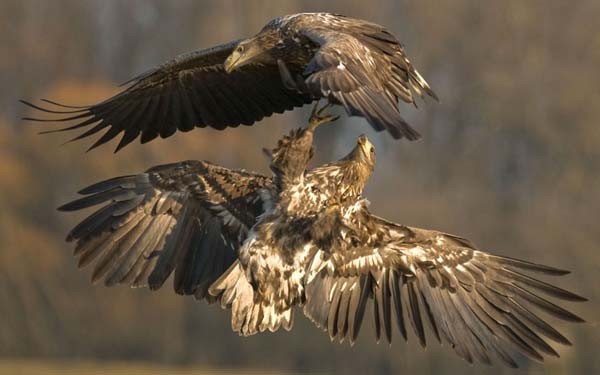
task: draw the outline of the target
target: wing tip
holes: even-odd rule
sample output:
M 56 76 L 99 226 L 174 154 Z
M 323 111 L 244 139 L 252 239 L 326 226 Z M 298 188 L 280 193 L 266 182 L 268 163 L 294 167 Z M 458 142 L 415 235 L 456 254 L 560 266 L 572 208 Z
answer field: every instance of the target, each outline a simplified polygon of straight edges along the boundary
M 502 256 L 481 252 L 481 254 L 484 254 L 491 259 L 499 263 L 525 270 L 549 275 L 554 276 L 562 276 L 567 275 L 571 273 L 571 271 L 564 269 L 554 267 L 531 262 L 520 259 L 510 257 L 506 256 Z
M 68 110 L 58 110 L 47 108 L 41 106 L 24 99 L 18 99 L 17 101 L 22 104 L 30 108 L 43 112 L 53 114 L 74 114 L 89 111 L 90 106 L 73 106 L 67 105 L 60 103 L 47 99 L 39 99 L 44 102 L 58 107 L 70 109 Z M 62 121 L 58 119 L 59 120 L 45 120 L 48 121 Z M 23 118 L 26 119 L 30 118 Z
M 71 209 L 71 203 L 74 203 L 72 202 L 68 202 L 56 208 L 57 211 L 64 212 L 68 212 L 73 211 L 75 210 Z

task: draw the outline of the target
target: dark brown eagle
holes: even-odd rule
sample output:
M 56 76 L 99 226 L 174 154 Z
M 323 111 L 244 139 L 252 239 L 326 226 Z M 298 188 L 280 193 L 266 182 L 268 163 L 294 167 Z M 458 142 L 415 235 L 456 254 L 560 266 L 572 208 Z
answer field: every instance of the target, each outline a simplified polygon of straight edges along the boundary
M 552 276 L 566 275 L 568 271 L 480 251 L 468 240 L 455 235 L 397 224 L 371 214 L 362 195 L 363 188 L 374 168 L 376 151 L 363 135 L 348 156 L 336 162 L 304 171 L 312 153 L 313 127 L 332 118 L 320 118 L 316 115 L 308 127 L 283 138 L 270 154 L 273 176 L 269 177 L 241 170 L 232 170 L 206 162 L 190 161 L 154 167 L 141 174 L 115 178 L 95 184 L 80 191 L 85 196 L 61 207 L 64 212 L 105 204 L 69 232 L 67 241 L 76 241 L 75 253 L 81 267 L 95 261 L 92 280 L 109 286 L 120 283 L 158 289 L 173 272 L 175 292 L 217 303 L 232 310 L 232 327 L 242 335 L 292 328 L 295 306 L 301 306 L 305 315 L 333 339 L 355 343 L 368 305 L 372 305 L 375 334 L 391 342 L 393 320 L 405 341 L 409 324 L 421 346 L 426 346 L 425 325 L 429 325 L 432 339 L 449 344 L 464 360 L 490 363 L 493 355 L 512 368 L 518 366 L 513 356 L 517 352 L 539 361 L 548 356 L 559 356 L 549 341 L 570 346 L 570 341 L 540 316 L 540 312 L 571 322 L 584 321 L 550 300 L 585 301 L 582 297 L 532 277 L 531 273 Z
M 273 19 L 255 36 L 214 47 L 181 55 L 127 82 L 130 86 L 115 96 L 95 105 L 79 107 L 67 106 L 48 100 L 43 101 L 59 108 L 45 108 L 23 101 L 27 105 L 44 112 L 63 116 L 51 119 L 25 118 L 34 121 L 76 122 L 60 131 L 88 128 L 76 140 L 107 130 L 89 149 L 94 148 L 109 141 L 122 133 L 116 152 L 139 137 L 143 144 L 159 136 L 165 138 L 180 130 L 185 132 L 197 127 L 211 127 L 217 129 L 252 124 L 271 114 L 284 112 L 322 98 L 331 103 L 343 106 L 348 114 L 364 117 L 378 131 L 387 130 L 395 138 L 417 139 L 420 135 L 404 121 L 398 109 L 398 100 L 415 104 L 414 93 L 423 97 L 424 93 L 437 99 L 436 95 L 410 62 L 398 40 L 383 27 L 366 21 L 328 13 L 302 13 Z

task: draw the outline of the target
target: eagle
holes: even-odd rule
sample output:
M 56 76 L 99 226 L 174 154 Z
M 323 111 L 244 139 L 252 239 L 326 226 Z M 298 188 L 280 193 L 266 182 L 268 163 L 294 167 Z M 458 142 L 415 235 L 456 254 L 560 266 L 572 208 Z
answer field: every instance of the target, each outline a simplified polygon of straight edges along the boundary
M 74 253 L 81 267 L 93 263 L 92 281 L 107 285 L 124 284 L 156 290 L 173 274 L 174 291 L 230 309 L 232 329 L 245 336 L 267 331 L 292 328 L 296 306 L 318 327 L 327 332 L 331 340 L 356 342 L 368 306 L 372 307 L 373 325 L 377 341 L 383 338 L 391 343 L 394 322 L 402 338 L 406 341 L 410 325 L 419 344 L 425 348 L 428 339 L 446 343 L 467 362 L 491 363 L 493 356 L 510 367 L 517 367 L 516 352 L 538 361 L 558 354 L 548 341 L 571 346 L 570 341 L 542 317 L 543 313 L 571 322 L 583 322 L 582 318 L 556 304 L 553 300 L 586 301 L 583 297 L 536 278 L 531 275 L 561 276 L 569 271 L 481 251 L 471 241 L 456 235 L 394 223 L 370 213 L 363 189 L 375 167 L 375 149 L 366 137 L 360 136 L 349 154 L 338 161 L 311 169 L 307 167 L 313 153 L 312 138 L 317 125 L 335 119 L 314 111 L 309 126 L 286 135 L 269 154 L 272 176 L 267 176 L 243 170 L 233 170 L 204 161 L 189 161 L 153 167 L 141 174 L 118 177 L 97 183 L 79 191 L 84 196 L 59 208 L 64 212 L 104 205 L 71 229 L 66 241 L 76 241 Z
M 348 115 L 364 117 L 376 131 L 386 130 L 395 138 L 419 139 L 420 135 L 402 117 L 398 108 L 399 101 L 416 104 L 415 95 L 422 97 L 426 94 L 437 100 L 436 94 L 411 63 L 399 41 L 382 26 L 366 21 L 329 13 L 301 13 L 277 18 L 267 23 L 260 32 L 252 37 L 181 55 L 126 82 L 127 88 L 110 98 L 91 106 L 68 106 L 50 100 L 42 99 L 49 107 L 40 106 L 23 100 L 21 102 L 39 111 L 52 114 L 54 118 L 25 117 L 30 121 L 75 122 L 72 126 L 47 132 L 87 129 L 73 140 L 78 140 L 105 131 L 89 149 L 95 148 L 122 134 L 115 153 L 139 137 L 142 144 L 159 137 L 167 138 L 179 130 L 185 132 L 198 127 L 210 127 L 220 130 L 241 125 L 251 125 L 265 117 L 292 109 L 324 98 L 328 103 L 342 106 Z

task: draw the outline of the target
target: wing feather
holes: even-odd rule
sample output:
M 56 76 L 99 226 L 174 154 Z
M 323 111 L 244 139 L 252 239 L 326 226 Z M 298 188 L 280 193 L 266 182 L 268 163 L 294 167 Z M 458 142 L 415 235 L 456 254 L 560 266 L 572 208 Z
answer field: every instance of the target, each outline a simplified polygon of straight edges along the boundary
M 319 316 L 318 325 L 330 327 L 330 336 L 342 341 L 349 334 L 351 343 L 356 340 L 357 330 L 352 327 L 360 324 L 359 303 L 346 303 L 347 296 L 339 286 L 348 282 L 371 287 L 359 290 L 373 300 L 375 336 L 379 339 L 382 332 L 390 343 L 392 337 L 390 319 L 394 314 L 400 334 L 406 338 L 405 315 L 422 347 L 427 346 L 424 319 L 437 341 L 448 343 L 460 357 L 469 362 L 492 363 L 492 355 L 508 366 L 518 367 L 513 355 L 520 353 L 536 361 L 543 361 L 545 357 L 559 355 L 548 341 L 571 345 L 566 337 L 537 314 L 544 312 L 566 321 L 583 322 L 580 317 L 538 294 L 565 301 L 586 301 L 583 297 L 535 278 L 526 273 L 538 273 L 554 276 L 565 275 L 567 271 L 516 259 L 493 255 L 477 250 L 471 242 L 463 238 L 440 232 L 408 227 L 386 221 L 370 214 L 363 205 L 363 210 L 345 219 L 346 230 L 354 230 L 354 234 L 345 234 L 344 238 L 352 238 L 328 250 L 331 255 L 323 261 L 312 262 L 308 272 L 319 274 L 306 286 L 306 302 L 304 310 L 307 315 L 316 310 L 315 304 L 326 304 L 330 314 Z M 346 316 L 350 319 L 350 329 L 346 330 L 345 322 Z M 318 297 L 327 294 L 326 300 Z
M 79 107 L 74 111 L 57 110 L 22 101 L 26 105 L 37 111 L 58 116 L 47 118 L 27 117 L 30 121 L 75 122 L 75 124 L 53 131 L 68 131 L 92 126 L 74 140 L 85 138 L 105 129 L 106 133 L 92 145 L 90 149 L 100 146 L 123 133 L 115 152 L 126 146 L 141 135 L 142 144 L 148 142 L 160 135 L 164 139 L 179 130 L 187 131 L 197 127 L 209 126 L 219 130 L 241 124 L 250 125 L 266 116 L 292 109 L 313 101 L 312 97 L 285 88 L 276 67 L 263 65 L 253 65 L 228 73 L 224 72 L 223 63 L 239 41 L 234 41 L 222 45 L 181 55 L 126 82 L 127 88 L 114 96 L 94 105 Z M 61 108 L 68 107 L 52 101 L 44 101 L 49 105 Z M 249 107 L 254 107 L 253 111 L 245 111 Z M 260 97 L 253 99 L 252 93 Z
M 208 287 L 237 259 L 237 250 L 258 215 L 262 213 L 262 199 L 259 191 L 270 184 L 269 178 L 243 171 L 234 171 L 204 162 L 189 161 L 155 167 L 142 174 L 115 178 L 97 183 L 81 190 L 83 197 L 59 207 L 63 211 L 75 211 L 105 204 L 86 218 L 69 233 L 67 241 L 77 241 L 74 253 L 79 259 L 79 265 L 83 267 L 95 261 L 92 277 L 93 282 L 102 281 L 107 286 L 123 283 L 138 287 L 147 286 L 154 290 L 160 288 L 169 276 L 175 271 L 174 287 L 177 293 L 193 294 L 200 299 L 207 297 Z
M 364 116 L 376 130 L 387 130 L 395 138 L 417 139 L 421 137 L 401 116 L 398 107 L 398 99 L 414 104 L 413 92 L 423 97 L 423 91 L 437 100 L 437 96 L 408 60 L 400 43 L 388 32 L 379 26 L 363 21 L 355 20 L 345 22 L 343 18 L 338 18 L 339 27 L 300 27 L 300 32 L 320 47 L 304 71 L 305 85 L 313 95 L 326 97 L 344 107 L 349 115 Z

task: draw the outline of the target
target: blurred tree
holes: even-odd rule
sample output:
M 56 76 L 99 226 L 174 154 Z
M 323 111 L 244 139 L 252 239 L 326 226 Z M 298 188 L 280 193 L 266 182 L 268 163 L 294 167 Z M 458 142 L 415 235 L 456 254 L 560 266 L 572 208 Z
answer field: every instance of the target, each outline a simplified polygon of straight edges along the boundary
M 596 227 L 600 210 L 600 119 L 598 67 L 600 63 L 600 2 L 523 1 L 487 2 L 464 1 L 319 1 L 313 0 L 251 1 L 65 0 L 50 2 L 35 0 L 3 0 L 0 4 L 1 43 L 0 50 L 0 212 L 0 356 L 39 356 L 68 358 L 135 359 L 174 363 L 199 363 L 220 366 L 258 366 L 292 370 L 382 373 L 448 372 L 479 373 L 480 369 L 466 366 L 447 350 L 434 346 L 425 354 L 414 341 L 375 346 L 367 328 L 356 347 L 336 346 L 308 322 L 298 318 L 294 332 L 239 338 L 230 331 L 227 312 L 174 295 L 168 288 L 159 292 L 90 286 L 86 272 L 78 271 L 63 237 L 77 218 L 56 213 L 55 207 L 69 199 L 84 185 L 116 175 L 141 171 L 154 164 L 187 159 L 206 159 L 229 166 L 268 172 L 259 147 L 273 145 L 283 131 L 280 122 L 289 128 L 302 125 L 308 113 L 300 111 L 267 119 L 257 127 L 225 131 L 198 130 L 143 146 L 131 146 L 113 156 L 114 144 L 84 155 L 85 145 L 59 145 L 65 137 L 35 135 L 42 127 L 23 123 L 18 118 L 26 114 L 16 99 L 48 97 L 69 103 L 88 104 L 113 94 L 120 82 L 177 54 L 257 32 L 268 18 L 300 11 L 333 11 L 380 22 L 396 33 L 442 100 L 441 104 L 419 103 L 420 109 L 409 111 L 407 117 L 425 136 L 419 143 L 397 142 L 369 131 L 378 149 L 378 167 L 367 194 L 373 203 L 373 211 L 397 221 L 466 235 L 487 250 L 562 266 L 576 272 L 563 285 L 591 298 L 578 312 L 595 322 L 600 299 L 597 283 L 600 235 Z M 592 373 L 600 371 L 600 361 L 594 352 L 600 344 L 597 328 L 564 327 L 576 347 L 559 349 L 563 358 L 546 364 L 548 372 Z M 365 127 L 354 118 L 319 129 L 316 164 L 341 156 Z M 539 365 L 529 364 L 529 370 L 540 372 Z

